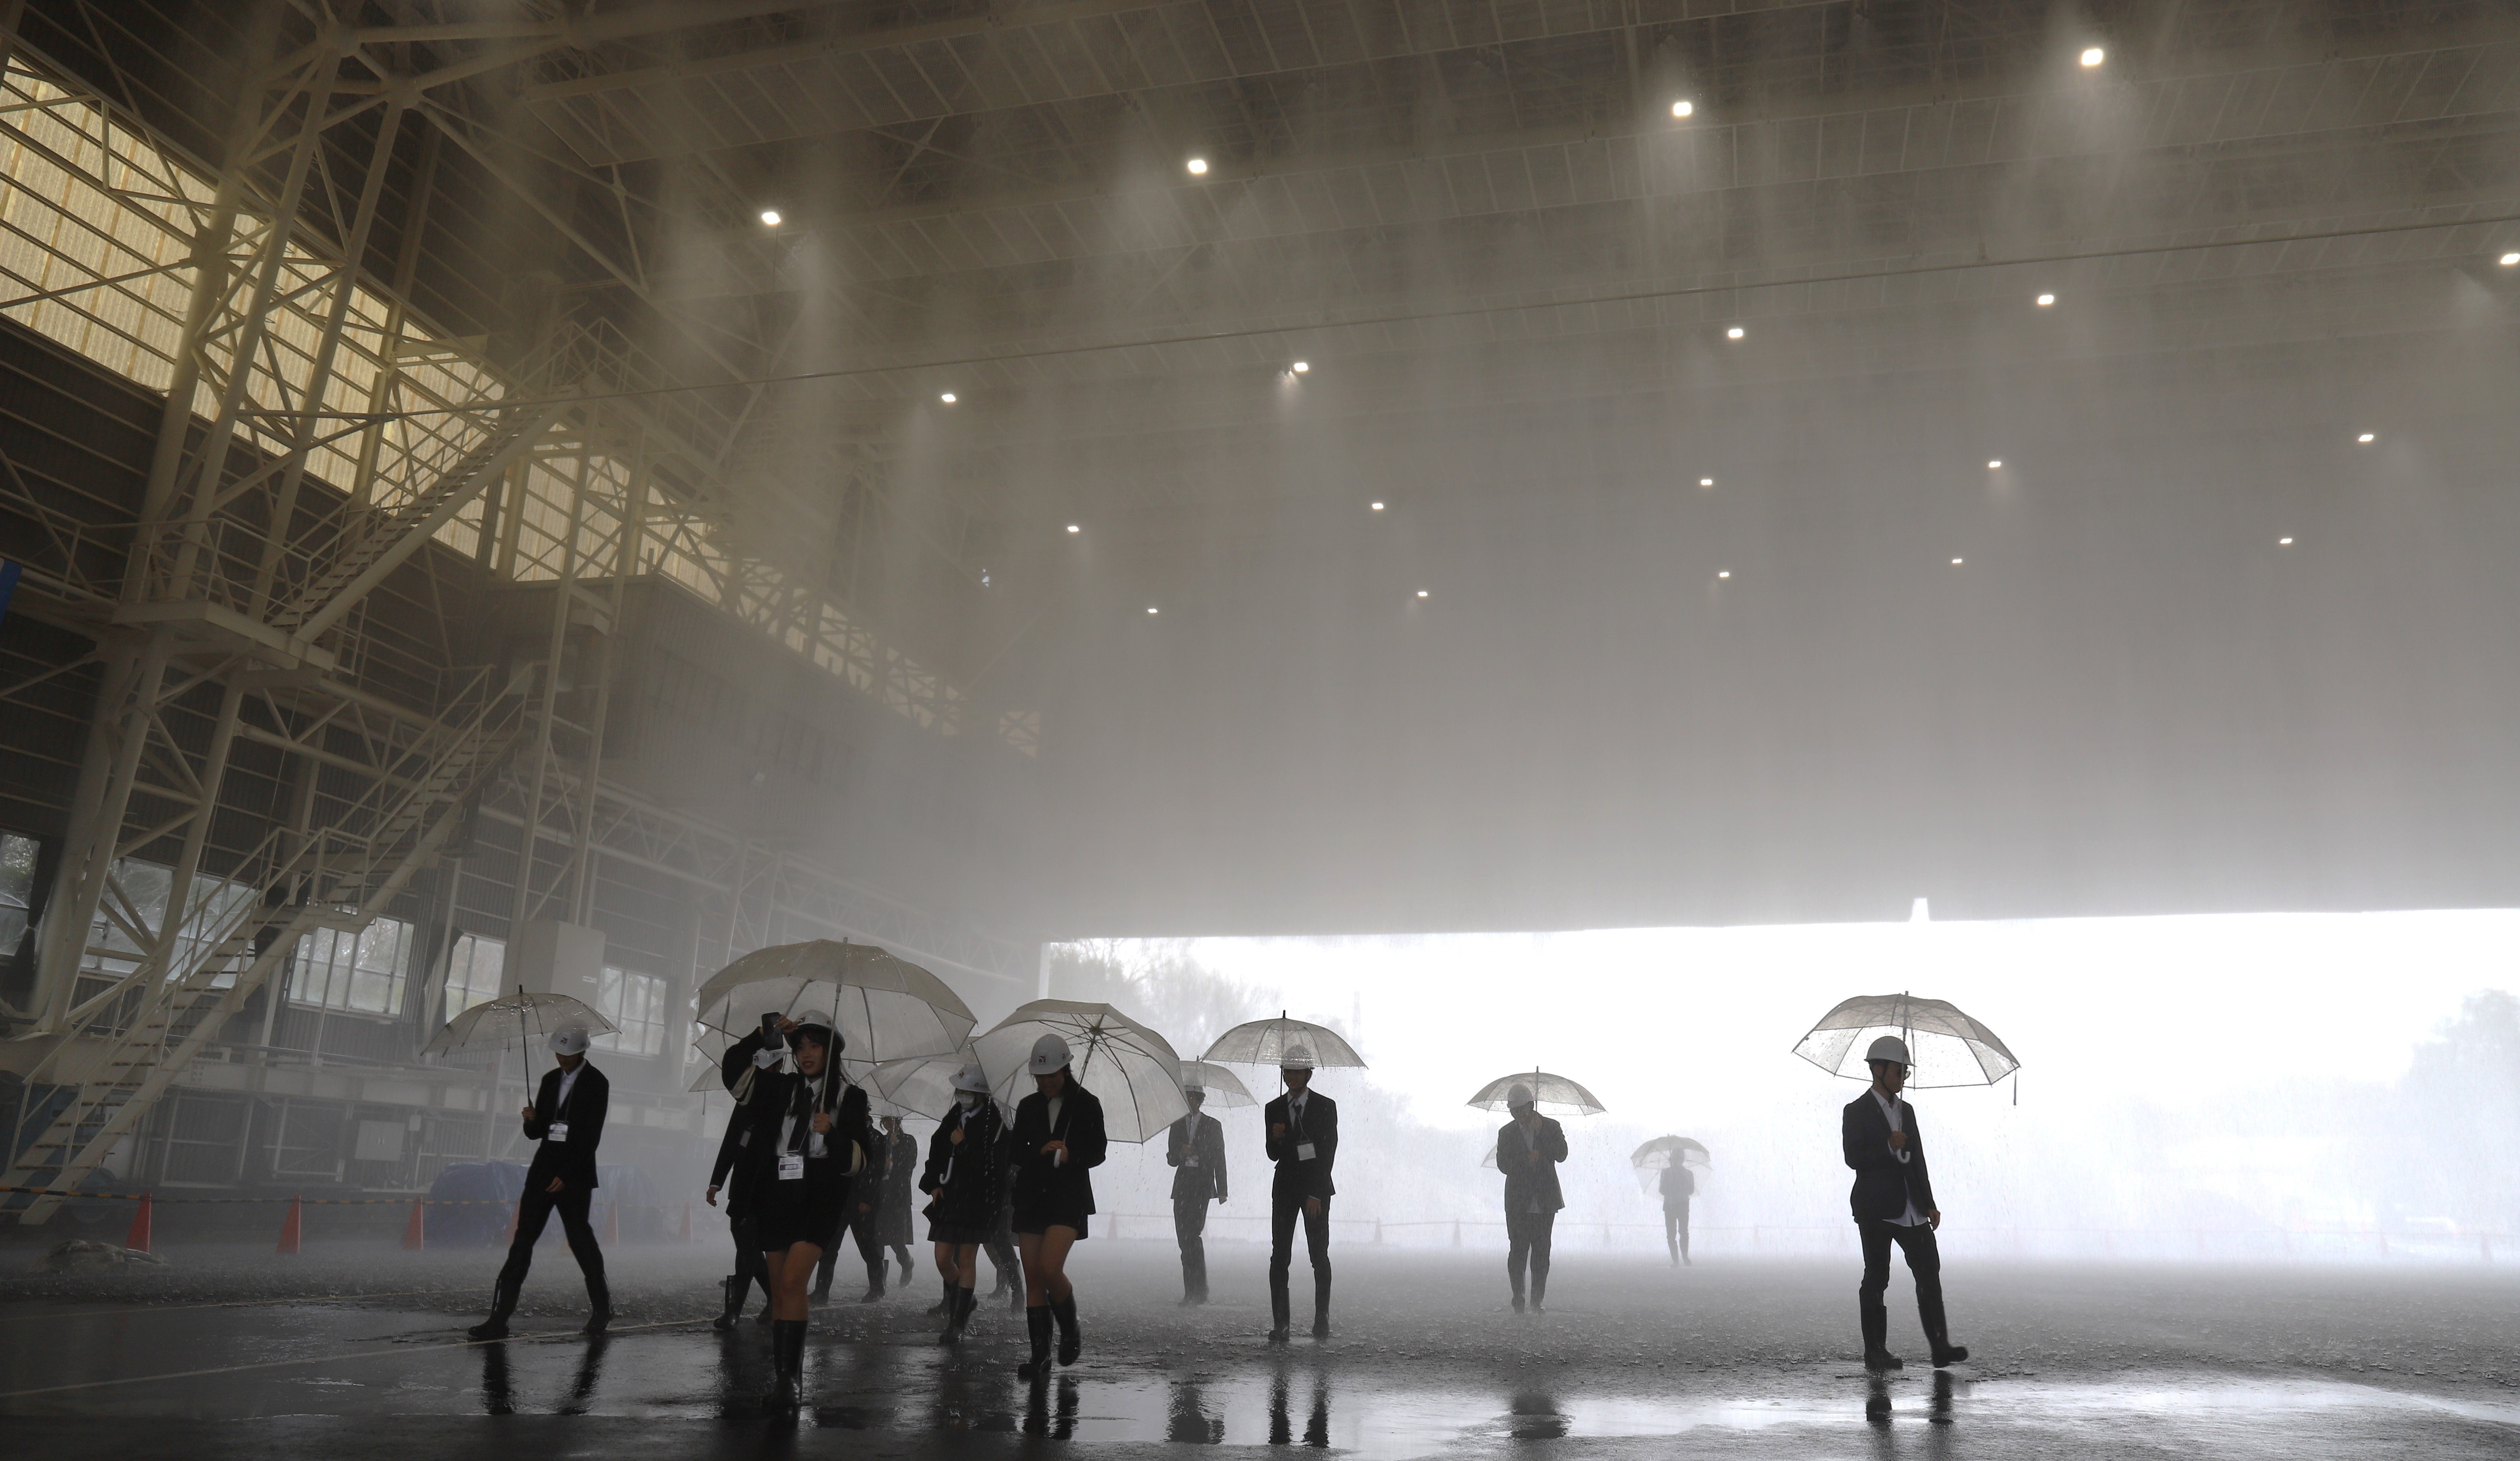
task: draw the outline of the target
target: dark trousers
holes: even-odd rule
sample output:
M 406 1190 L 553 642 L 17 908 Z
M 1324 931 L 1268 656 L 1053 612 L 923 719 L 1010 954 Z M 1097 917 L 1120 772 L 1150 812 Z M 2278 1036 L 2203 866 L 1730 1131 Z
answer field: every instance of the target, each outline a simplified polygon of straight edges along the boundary
M 771 1281 L 755 1223 L 748 1218 L 730 1218 L 731 1232 L 736 1251 L 737 1277 L 758 1283 L 766 1300 L 771 1297 Z
M 870 1295 L 881 1296 L 887 1288 L 884 1246 L 877 1236 L 878 1211 L 856 1212 L 853 1204 L 842 1224 L 842 1230 L 851 1233 L 868 1275 Z M 832 1245 L 826 1249 L 818 1263 L 815 1285 L 816 1296 L 826 1295 L 832 1282 L 838 1256 L 838 1237 L 835 1233 Z
M 1950 1348 L 1940 1273 L 1939 1252 L 1934 1231 L 1928 1224 L 1902 1225 L 1880 1220 L 1859 1221 L 1864 1266 L 1859 1293 L 1860 1319 L 1868 1353 L 1886 1349 L 1887 1313 L 1884 1299 L 1889 1282 L 1890 1252 L 1894 1243 L 1902 1250 L 1913 1276 L 1921 1326 L 1928 1341 L 1938 1354 Z
M 1303 1196 L 1272 1191 L 1272 1253 L 1269 1273 L 1274 1317 L 1281 1328 L 1288 1325 L 1291 1306 L 1288 1284 L 1293 1232 L 1298 1216 L 1302 1218 L 1314 1278 L 1317 1320 L 1327 1319 L 1331 1284 L 1331 1267 L 1328 1255 L 1330 1198 L 1321 1198 L 1319 1213 L 1308 1211 Z
M 1529 1270 L 1531 1300 L 1535 1303 L 1544 1301 L 1550 1269 L 1554 1218 L 1554 1212 L 1510 1212 L 1507 1214 L 1508 1244 L 1507 1268 L 1513 1295 L 1518 1300 L 1524 1296 L 1526 1262 Z
M 1176 1232 L 1181 1258 L 1185 1298 L 1203 1301 L 1209 1296 L 1203 1243 L 1203 1230 L 1209 1215 L 1209 1201 L 1205 1198 L 1176 1197 L 1173 1202 Z
M 1688 1257 L 1689 1248 L 1689 1207 L 1685 1203 L 1677 1207 L 1666 1207 L 1664 1212 L 1667 1245 L 1675 1262 Z
M 499 1293 L 512 1306 L 530 1268 L 534 1247 L 554 1213 L 558 1214 L 568 1246 L 582 1270 L 591 1301 L 608 1307 L 604 1257 L 589 1219 L 593 1189 L 570 1182 L 559 1195 L 547 1192 L 547 1178 L 529 1185 L 520 1201 L 515 1239 L 497 1280 Z

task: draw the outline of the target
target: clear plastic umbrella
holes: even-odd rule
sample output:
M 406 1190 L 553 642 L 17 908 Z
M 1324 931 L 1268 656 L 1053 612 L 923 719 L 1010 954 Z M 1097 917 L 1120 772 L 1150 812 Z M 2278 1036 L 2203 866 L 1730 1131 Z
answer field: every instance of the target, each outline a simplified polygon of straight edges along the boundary
M 520 986 L 516 996 L 498 997 L 471 1007 L 458 1014 L 424 1047 L 423 1054 L 448 1054 L 461 1050 L 503 1049 L 510 1040 L 518 1041 L 531 1067 L 530 1039 L 565 1028 L 584 1028 L 591 1036 L 614 1033 L 617 1028 L 610 1020 L 574 997 L 554 994 L 528 994 Z
M 1545 1111 L 1552 1107 L 1579 1115 L 1600 1114 L 1606 1109 L 1589 1090 L 1571 1079 L 1535 1070 L 1501 1077 L 1482 1087 L 1467 1103 L 1473 1107 L 1502 1112 L 1508 1111 L 1508 1097 L 1512 1087 L 1518 1085 L 1530 1087 L 1537 1105 Z
M 1300 1044 L 1310 1051 L 1317 1067 L 1366 1068 L 1366 1063 L 1345 1039 L 1324 1025 L 1290 1019 L 1282 1012 L 1282 1017 L 1248 1022 L 1236 1026 L 1216 1039 L 1202 1057 L 1203 1061 L 1273 1067 L 1280 1065 L 1287 1049 Z
M 1191 1060 L 1182 1062 L 1182 1079 L 1185 1086 L 1197 1085 L 1205 1090 L 1207 1106 L 1223 1109 L 1254 1106 L 1259 1102 L 1239 1078 L 1224 1065 L 1204 1060 Z
M 1667 1134 L 1652 1138 L 1642 1144 L 1631 1155 L 1631 1163 L 1638 1174 L 1642 1188 L 1651 1190 L 1662 1173 L 1677 1164 L 1704 1171 L 1711 1169 L 1711 1157 L 1702 1143 L 1685 1136 Z
M 819 940 L 758 950 L 730 963 L 703 985 L 694 999 L 698 1021 L 714 1033 L 712 1057 L 758 1027 L 760 1015 L 771 1010 L 790 1016 L 803 1009 L 829 1007 L 843 1042 L 843 1060 L 861 1066 L 892 1060 L 952 1053 L 968 1045 L 975 1021 L 967 1005 L 936 975 L 872 945 Z
M 971 1042 L 979 1063 L 991 1082 L 992 1094 L 1010 1109 L 1035 1088 L 1026 1066 L 1033 1047 L 1043 1034 L 1057 1034 L 1068 1042 L 1074 1079 L 1102 1102 L 1107 1139 L 1138 1144 L 1152 1138 L 1189 1111 L 1181 1084 L 1181 1059 L 1161 1034 L 1107 1004 L 1043 998 L 1023 1005 Z
M 1949 1002 L 1902 994 L 1851 997 L 1835 1006 L 1797 1043 L 1793 1052 L 1836 1076 L 1869 1082 L 1870 1074 L 1865 1055 L 1872 1041 L 1883 1035 L 1899 1036 L 1907 1044 L 1912 1064 L 1908 1085 L 1916 1088 L 1996 1084 L 2018 1069 L 2020 1063 L 1992 1031 Z
M 975 1054 L 968 1047 L 948 1055 L 916 1057 L 886 1062 L 872 1069 L 865 1083 L 887 1101 L 932 1120 L 942 1120 L 955 1104 L 954 1077 L 965 1064 L 975 1063 Z

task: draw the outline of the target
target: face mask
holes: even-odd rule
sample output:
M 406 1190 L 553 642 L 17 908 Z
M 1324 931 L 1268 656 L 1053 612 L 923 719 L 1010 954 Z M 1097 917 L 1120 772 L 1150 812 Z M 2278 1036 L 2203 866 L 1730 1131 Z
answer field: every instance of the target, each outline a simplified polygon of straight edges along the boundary
M 967 1111 L 974 1109 L 977 1105 L 978 1095 L 974 1092 L 964 1091 L 957 1093 L 957 1101 L 960 1107 Z

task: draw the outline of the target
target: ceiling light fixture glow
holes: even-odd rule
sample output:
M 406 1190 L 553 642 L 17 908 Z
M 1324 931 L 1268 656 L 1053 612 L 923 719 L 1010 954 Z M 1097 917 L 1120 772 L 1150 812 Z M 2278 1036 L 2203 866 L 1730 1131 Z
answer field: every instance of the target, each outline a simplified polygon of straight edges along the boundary
M 2294 545 L 2295 540 L 2288 536 L 2278 539 L 2278 546 L 2289 547 Z
M 1671 109 L 1671 114 L 1676 118 L 1686 118 L 1693 113 L 1693 104 L 1686 99 L 1673 102 Z
M 1729 580 L 1732 576 L 1730 570 L 1719 570 L 1717 577 L 1721 580 Z
M 2055 295 L 2051 293 L 2042 293 L 2036 297 L 2036 304 L 2042 308 L 2052 306 L 2055 301 Z
M 1728 339 L 1736 340 L 1743 339 L 1746 331 L 1741 327 L 1735 326 L 1728 329 L 1727 333 Z
M 1070 534 L 1077 534 L 1081 532 L 1081 525 L 1072 523 L 1067 525 L 1065 531 Z
M 2002 467 L 2003 464 L 2001 459 L 1997 459 L 1988 461 L 1987 465 L 1990 470 L 1999 469 Z
M 2082 52 L 2079 59 L 2081 66 L 2087 68 L 2099 66 L 2105 59 L 2104 51 L 2098 47 L 2089 47 Z
M 774 209 L 765 209 L 759 215 L 760 223 L 770 227 L 777 227 L 783 222 L 782 214 Z
M 1420 590 L 1416 593 L 1417 598 L 1421 599 L 1429 598 L 1428 591 Z
M 1960 557 L 1954 557 L 1951 561 L 1952 566 L 1960 566 L 1964 563 L 1964 559 Z
M 940 394 L 940 401 L 945 404 L 955 404 L 958 398 L 955 392 L 949 391 Z
M 2367 445 L 2373 443 L 2376 438 L 2374 433 L 2366 432 L 2358 435 L 2358 443 Z
M 1711 489 L 1715 484 L 1715 480 L 1711 477 L 1701 477 L 1698 482 L 1698 486 L 1702 489 Z
M 1188 172 L 1194 176 L 1204 175 L 1208 170 L 1208 162 L 1202 157 L 1194 157 L 1188 159 L 1186 165 Z
M 2520 266 L 2520 251 L 2508 251 L 2499 256 L 2498 263 L 2505 267 Z
M 1309 362 L 1301 360 L 1291 363 L 1290 370 L 1296 374 L 1304 374 L 1309 372 Z
M 1378 512 L 1384 510 L 1385 507 L 1384 502 L 1376 501 L 1370 504 L 1371 510 Z
M 1147 610 L 1148 615 L 1156 615 L 1160 610 L 1154 606 L 1149 606 Z

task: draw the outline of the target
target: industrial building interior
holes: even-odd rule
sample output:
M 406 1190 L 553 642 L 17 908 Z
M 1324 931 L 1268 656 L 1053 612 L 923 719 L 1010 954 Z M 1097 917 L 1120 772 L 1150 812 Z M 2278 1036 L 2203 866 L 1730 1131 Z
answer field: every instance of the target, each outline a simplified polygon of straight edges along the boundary
M 1357 939 L 1821 923 L 2520 908 L 2520 13 L 2497 0 L 0 0 L 0 1409 L 31 1456 L 532 1446 L 557 1453 L 756 1453 L 750 1351 L 709 1329 L 725 1225 L 698 1207 L 706 1258 L 660 1260 L 604 1353 L 465 1343 L 490 1250 L 405 1252 L 449 1167 L 532 1156 L 513 1115 L 547 1066 L 427 1046 L 466 1011 L 515 992 L 578 995 L 611 1025 L 591 1056 L 615 1083 L 605 1152 L 643 1197 L 615 1199 L 616 1271 L 682 1242 L 728 1118 L 697 992 L 741 954 L 813 939 L 880 946 L 952 989 L 981 1027 L 1053 994 L 1094 940 Z M 1127 1226 L 1081 1248 L 1142 1310 L 1107 1319 L 1109 1370 L 1027 1391 L 1011 1377 L 934 1369 L 924 1318 L 817 1330 L 814 1383 L 842 1392 L 781 1442 L 904 1455 L 1000 1455 L 1049 1436 L 1152 1453 L 1192 1445 L 1311 1445 L 1367 1454 L 2507 1454 L 2520 1426 L 2508 1266 L 2339 1277 L 2325 1297 L 2246 1289 L 2235 1308 L 2266 1317 L 2187 1401 L 2150 1408 L 1912 1364 L 1891 1425 L 1839 1312 L 1851 1262 L 1737 1271 L 1703 1313 L 1720 1354 L 1685 1380 L 1637 1354 L 1700 1354 L 1657 1319 L 1553 1313 L 1550 1339 L 1446 1316 L 1442 1277 L 1362 1255 L 1355 1348 L 1289 1352 L 1222 1343 L 1162 1306 L 1170 1232 L 1125 1261 Z M 2022 1269 L 2023 1313 L 2160 1305 L 2098 1359 L 2051 1334 L 2050 1372 L 2120 1396 L 2106 1362 L 2161 1334 L 2216 1331 L 2216 1301 L 2149 1270 Z M 118 1238 L 149 1192 L 165 1262 L 21 1278 L 68 1239 Z M 305 1367 L 409 1349 L 428 1393 L 317 1401 Z M 2407 1353 L 2280 1391 L 2335 1330 Z M 304 1202 L 333 1253 L 275 1276 L 272 1228 Z M 1777 1296 L 1820 1294 L 1809 1334 L 1759 1336 Z M 470 1285 L 443 1314 L 342 1298 Z M 2519 1130 L 2478 1139 L 2508 1194 Z M 1592 1375 L 1528 1404 L 1524 1369 Z

